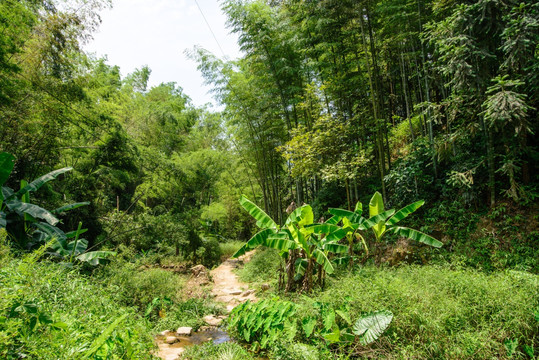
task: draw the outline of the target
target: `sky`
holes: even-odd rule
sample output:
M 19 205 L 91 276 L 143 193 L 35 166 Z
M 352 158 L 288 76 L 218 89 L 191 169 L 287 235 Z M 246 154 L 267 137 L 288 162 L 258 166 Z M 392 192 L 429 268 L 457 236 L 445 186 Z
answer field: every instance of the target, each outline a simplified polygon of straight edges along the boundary
M 196 62 L 188 58 L 184 51 L 198 45 L 222 58 L 225 54 L 230 60 L 241 56 L 236 35 L 231 33 L 225 26 L 226 16 L 221 12 L 219 0 L 197 0 L 200 7 L 218 41 L 218 45 L 194 0 L 113 0 L 113 8 L 101 11 L 102 22 L 98 31 L 93 35 L 93 39 L 85 46 L 85 50 L 100 56 L 107 56 L 109 65 L 119 65 L 123 76 L 147 64 L 152 71 L 148 85 L 154 86 L 164 82 L 176 82 L 191 99 L 194 105 L 201 106 L 207 103 L 217 104 L 208 91 L 212 88 L 203 84 L 203 79 L 198 71 Z

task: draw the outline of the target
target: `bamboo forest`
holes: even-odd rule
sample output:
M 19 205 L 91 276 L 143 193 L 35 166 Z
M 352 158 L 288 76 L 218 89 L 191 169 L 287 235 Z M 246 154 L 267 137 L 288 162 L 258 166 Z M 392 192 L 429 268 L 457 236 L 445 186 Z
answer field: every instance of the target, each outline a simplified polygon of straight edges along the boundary
M 0 0 L 0 359 L 165 359 L 241 360 L 414 359 L 539 359 L 539 1 L 527 0 L 128 0 L 122 7 L 133 9 L 114 25 L 118 32 L 129 23 L 141 32 L 123 31 L 122 46 L 143 47 L 142 31 L 150 41 L 192 39 L 204 32 L 221 47 L 222 36 L 232 36 L 239 55 L 232 57 L 195 42 L 187 48 L 164 42 L 194 67 L 190 72 L 168 61 L 181 75 L 157 81 L 146 51 L 130 57 L 133 69 L 88 49 L 120 0 Z M 142 4 L 149 9 L 142 17 L 174 7 L 189 9 L 181 16 L 199 21 L 205 30 L 171 31 L 164 19 L 159 29 L 130 17 Z M 209 88 L 207 104 L 185 89 Z M 223 17 L 223 29 L 202 11 Z

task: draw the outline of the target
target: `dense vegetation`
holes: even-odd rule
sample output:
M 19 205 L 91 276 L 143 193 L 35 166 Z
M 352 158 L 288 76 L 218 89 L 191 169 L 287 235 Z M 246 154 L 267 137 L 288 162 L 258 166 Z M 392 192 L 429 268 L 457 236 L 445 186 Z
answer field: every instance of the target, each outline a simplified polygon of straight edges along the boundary
M 146 65 L 124 76 L 119 67 L 82 50 L 100 23 L 99 12 L 110 5 L 109 0 L 0 0 L 0 358 L 86 359 L 153 358 L 152 334 L 181 325 L 201 327 L 203 316 L 225 311 L 209 299 L 184 297 L 185 278 L 159 267 L 165 265 L 218 264 L 223 258 L 264 245 L 239 274 L 243 280 L 264 286 L 263 301 L 237 308 L 227 324 L 239 343 L 209 344 L 187 350 L 185 358 L 248 358 L 260 350 L 274 359 L 376 358 L 537 358 L 539 351 L 539 171 L 539 5 L 536 1 L 462 0 L 261 1 L 227 0 L 221 4 L 231 30 L 238 34 L 244 57 L 225 61 L 201 48 L 188 49 L 224 110 L 218 112 L 195 106 L 176 82 L 148 87 L 151 71 Z

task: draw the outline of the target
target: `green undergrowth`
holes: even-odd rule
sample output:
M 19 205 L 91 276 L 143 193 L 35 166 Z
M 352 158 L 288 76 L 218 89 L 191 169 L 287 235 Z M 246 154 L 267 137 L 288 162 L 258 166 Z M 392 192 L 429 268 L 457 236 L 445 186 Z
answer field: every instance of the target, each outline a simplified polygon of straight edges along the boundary
M 228 258 L 230 257 L 238 250 L 243 246 L 244 242 L 240 241 L 230 241 L 228 242 L 223 242 L 219 243 L 223 259 L 224 258 Z
M 151 336 L 151 323 L 140 314 L 136 307 L 123 305 L 121 295 L 111 287 L 81 274 L 78 269 L 74 269 L 46 261 L 37 261 L 39 254 L 35 253 L 20 259 L 14 259 L 4 255 L 0 262 L 0 359 L 120 359 L 153 359 L 151 353 L 154 348 L 153 340 Z
M 299 305 L 296 321 L 301 324 L 320 312 L 321 308 L 344 311 L 349 318 L 355 319 L 368 312 L 380 310 L 390 310 L 394 315 L 393 320 L 386 332 L 373 344 L 363 346 L 356 341 L 353 345 L 331 344 L 321 337 L 306 338 L 300 330 L 293 340 L 279 341 L 270 350 L 270 359 L 303 359 L 301 352 L 295 350 L 305 347 L 312 359 L 341 358 L 416 359 L 497 359 L 512 358 L 533 359 L 539 351 L 539 277 L 530 273 L 510 270 L 488 273 L 473 269 L 434 265 L 419 266 L 408 265 L 395 268 L 369 266 L 357 269 L 351 274 L 345 271 L 334 277 L 329 277 L 324 291 L 317 290 L 309 296 L 293 294 L 283 297 Z M 276 275 L 263 276 L 268 260 L 257 259 L 267 252 L 261 252 L 240 272 L 243 279 L 255 279 L 259 281 L 272 281 Z M 316 326 L 314 333 L 324 324 L 319 321 Z M 337 316 L 337 323 L 344 321 Z M 269 293 L 260 296 L 274 296 Z
M 212 342 L 208 342 L 201 345 L 188 347 L 184 353 L 182 359 L 191 360 L 198 360 L 202 359 L 207 360 L 245 360 L 256 359 L 255 357 L 241 346 L 233 342 L 228 342 L 216 345 Z
M 276 284 L 278 279 L 278 267 L 281 260 L 277 250 L 266 248 L 258 248 L 250 261 L 237 271 L 237 275 L 242 282 L 256 283 L 267 282 Z
M 182 326 L 188 326 L 196 329 L 204 324 L 202 317 L 211 314 L 220 314 L 224 312 L 224 307 L 208 298 L 193 298 L 185 300 L 181 294 L 185 284 L 186 276 L 162 269 L 147 269 L 140 266 L 140 262 L 135 263 L 119 260 L 110 264 L 99 271 L 99 278 L 106 282 L 111 290 L 117 293 L 118 297 L 125 306 L 135 306 L 141 314 L 151 321 L 154 332 L 159 332 L 163 330 L 172 330 Z

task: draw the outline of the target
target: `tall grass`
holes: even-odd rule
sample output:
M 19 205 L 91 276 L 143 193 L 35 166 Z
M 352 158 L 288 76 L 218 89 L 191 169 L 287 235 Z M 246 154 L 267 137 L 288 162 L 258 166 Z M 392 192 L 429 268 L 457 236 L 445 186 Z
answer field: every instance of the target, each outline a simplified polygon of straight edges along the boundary
M 237 241 L 231 241 L 229 242 L 221 242 L 219 245 L 222 253 L 222 257 L 226 259 L 226 258 L 230 258 L 233 254 L 239 250 L 244 243 L 245 242 Z

